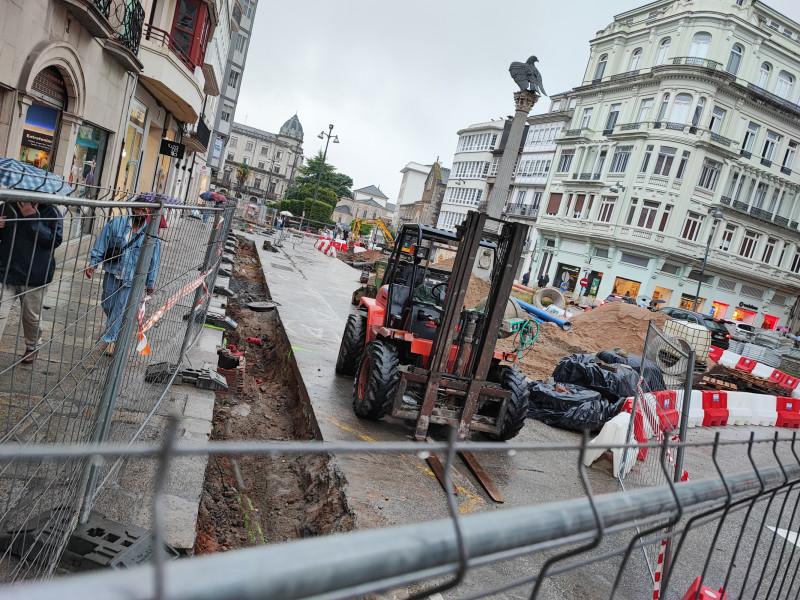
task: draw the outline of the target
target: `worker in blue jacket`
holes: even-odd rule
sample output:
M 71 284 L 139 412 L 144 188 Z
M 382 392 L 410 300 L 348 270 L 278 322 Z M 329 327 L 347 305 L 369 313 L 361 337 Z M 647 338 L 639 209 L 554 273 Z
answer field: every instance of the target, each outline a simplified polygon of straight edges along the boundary
M 54 250 L 62 244 L 63 226 L 63 216 L 54 205 L 20 202 L 3 204 L 0 213 L 0 336 L 2 336 L 11 307 L 17 298 L 21 303 L 21 321 L 25 344 L 25 350 L 21 362 L 29 364 L 34 361 L 41 342 L 40 314 L 46 287 L 52 281 L 55 269 Z
M 108 319 L 108 326 L 101 340 L 107 344 L 104 352 L 108 355 L 113 355 L 122 320 L 122 316 L 129 297 L 136 266 L 145 236 L 146 225 L 151 211 L 145 208 L 133 208 L 131 216 L 116 217 L 106 224 L 98 237 L 91 253 L 89 265 L 86 270 L 86 275 L 90 280 L 96 268 L 101 265 L 104 272 L 102 290 L 102 308 Z M 161 256 L 160 240 L 156 238 L 153 247 L 153 251 L 145 281 L 147 295 L 152 295 L 159 268 Z

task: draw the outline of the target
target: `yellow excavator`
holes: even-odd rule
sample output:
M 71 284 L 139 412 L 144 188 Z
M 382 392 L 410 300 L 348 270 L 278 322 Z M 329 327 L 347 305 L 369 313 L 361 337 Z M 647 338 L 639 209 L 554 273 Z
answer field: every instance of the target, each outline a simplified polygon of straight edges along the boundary
M 394 244 L 394 238 L 383 221 L 375 219 L 366 219 L 356 218 L 353 222 L 351 228 L 351 238 L 355 240 L 358 238 L 360 231 L 362 225 L 367 224 L 376 226 L 381 232 L 384 238 L 386 248 L 392 248 Z

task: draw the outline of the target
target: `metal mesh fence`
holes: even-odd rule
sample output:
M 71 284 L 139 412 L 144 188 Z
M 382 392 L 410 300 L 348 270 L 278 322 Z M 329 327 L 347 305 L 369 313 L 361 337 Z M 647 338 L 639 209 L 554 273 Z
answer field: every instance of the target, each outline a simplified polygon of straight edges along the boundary
M 84 598 L 93 594 L 107 599 L 346 598 L 381 593 L 388 597 L 435 597 L 452 598 L 519 597 L 559 599 L 589 598 L 636 599 L 646 597 L 683 598 L 697 577 L 714 592 L 723 587 L 730 598 L 794 598 L 800 593 L 799 556 L 795 542 L 800 502 L 800 459 L 796 451 L 796 436 L 697 443 L 647 444 L 648 453 L 658 454 L 665 471 L 669 454 L 681 449 L 708 457 L 702 478 L 674 484 L 665 476 L 665 485 L 598 495 L 602 481 L 582 466 L 586 443 L 554 446 L 482 443 L 433 442 L 424 447 L 444 457 L 446 483 L 438 511 L 440 519 L 257 547 L 168 562 L 161 557 L 149 565 L 121 571 L 109 570 L 0 589 L 0 599 Z M 467 450 L 486 454 L 514 452 L 521 459 L 532 456 L 545 463 L 560 455 L 572 457 L 577 468 L 561 474 L 566 485 L 582 487 L 584 491 L 557 501 L 463 515 L 450 480 L 455 453 Z M 318 454 L 422 457 L 418 444 L 407 442 L 385 443 L 251 442 L 172 445 L 168 435 L 161 446 L 29 447 L 14 454 L 0 446 L 0 463 L 11 461 L 52 463 L 93 455 L 112 460 L 123 455 L 157 463 L 161 478 L 186 455 L 284 456 Z M 658 595 L 653 596 L 653 583 L 643 563 L 640 548 L 661 547 L 663 539 L 672 542 Z M 664 537 L 664 518 L 675 526 Z M 154 503 L 164 501 L 156 489 Z
M 125 444 L 155 435 L 148 428 L 185 353 L 203 325 L 208 302 L 204 290 L 214 285 L 219 256 L 231 223 L 232 208 L 206 209 L 212 218 L 204 219 L 194 206 L 164 206 L 162 197 L 150 197 L 148 202 L 110 190 L 80 186 L 69 197 L 22 190 L 0 190 L 0 411 L 0 445 L 23 449 L 47 443 L 76 444 L 108 440 Z M 120 462 L 95 463 L 83 457 L 52 461 L 7 460 L 0 468 L 0 563 L 5 581 L 37 577 L 52 572 L 75 524 L 97 503 L 103 503 L 102 491 Z M 147 339 L 150 354 L 139 353 L 140 333 Z

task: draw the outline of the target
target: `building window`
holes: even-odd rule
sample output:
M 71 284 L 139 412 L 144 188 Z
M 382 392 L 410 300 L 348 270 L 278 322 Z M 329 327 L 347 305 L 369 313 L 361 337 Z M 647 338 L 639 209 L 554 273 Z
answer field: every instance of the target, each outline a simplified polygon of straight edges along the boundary
M 751 231 L 746 231 L 739 250 L 739 255 L 748 259 L 752 259 L 760 236 L 756 233 Z
M 761 66 L 758 79 L 757 86 L 763 88 L 767 87 L 771 71 L 771 64 L 764 62 Z
M 238 34 L 235 46 L 236 51 L 240 52 L 244 52 L 247 44 L 247 39 L 243 34 Z
M 229 75 L 228 85 L 232 88 L 236 89 L 238 87 L 240 78 L 240 73 L 232 70 Z
M 728 224 L 723 232 L 721 237 L 720 250 L 727 251 L 729 250 L 736 230 L 736 226 L 734 225 Z
M 268 156 L 269 154 L 269 147 L 264 145 L 262 145 L 260 149 L 260 154 L 264 156 Z
M 615 205 L 617 198 L 615 197 L 608 197 L 604 196 L 601 201 L 598 219 L 599 222 L 611 222 L 614 210 Z
M 233 161 L 235 158 L 234 153 L 230 153 L 230 151 L 227 155 L 227 160 L 229 160 Z
M 629 71 L 633 71 L 638 69 L 642 54 L 642 48 L 637 48 L 632 53 L 629 65 Z
M 635 213 L 638 206 L 638 199 L 632 197 L 629 210 L 626 220 L 626 225 L 630 225 L 632 224 Z
M 250 157 L 245 157 L 247 156 L 243 157 L 242 161 L 244 164 L 249 165 L 251 160 Z
M 702 218 L 699 214 L 692 212 L 688 212 L 685 219 L 681 232 L 680 237 L 693 242 L 697 240 L 702 224 Z
M 263 181 L 259 178 L 255 178 L 254 181 L 254 187 L 259 188 L 261 187 L 261 182 Z
M 620 103 L 611 105 L 608 116 L 605 128 L 605 131 L 613 130 L 618 118 L 621 105 Z
M 726 71 L 731 74 L 735 76 L 737 75 L 741 62 L 743 51 L 742 47 L 738 44 L 734 44 L 731 49 L 727 66 L 726 67 Z
M 225 122 L 230 122 L 230 118 L 231 116 L 230 112 L 223 110 L 221 113 L 221 120 Z
M 204 62 L 211 22 L 208 12 L 208 5 L 200 0 L 183 0 L 178 2 L 175 12 L 171 35 L 171 47 L 185 65 L 193 72 L 196 66 L 202 66 Z
M 665 93 L 663 97 L 661 105 L 659 109 L 658 115 L 656 119 L 657 122 L 661 122 L 665 118 L 670 98 L 670 93 Z
M 588 128 L 593 110 L 594 109 L 590 107 L 585 109 L 582 118 L 580 128 Z
M 603 77 L 607 62 L 608 56 L 607 54 L 603 54 L 600 58 L 596 68 L 593 80 L 599 80 Z
M 681 159 L 675 177 L 678 181 L 683 179 L 690 155 L 690 151 L 683 151 Z
M 660 65 L 665 64 L 667 58 L 667 54 L 671 43 L 671 38 L 667 37 L 660 42 L 655 62 L 655 65 Z
M 259 161 L 258 164 L 258 169 L 263 170 L 265 169 L 265 162 L 261 161 Z
M 725 117 L 726 111 L 717 106 L 716 105 L 712 111 L 711 121 L 710 119 L 709 128 L 713 133 L 720 134 L 721 128 Z
M 558 100 L 553 102 L 551 112 L 559 112 L 561 109 L 561 102 L 562 101 Z
M 794 77 L 785 71 L 780 71 L 776 81 L 774 93 L 784 99 L 788 99 L 792 91 Z
M 742 149 L 748 152 L 752 152 L 753 146 L 759 130 L 759 125 L 752 122 L 750 122 L 747 129 L 742 145 Z
M 652 201 L 645 200 L 638 220 L 637 226 L 641 228 L 652 229 L 660 203 Z
M 774 155 L 778 145 L 780 143 L 781 137 L 776 133 L 768 130 L 767 133 L 765 143 L 762 152 L 762 158 L 766 159 L 771 161 Z
M 711 40 L 711 35 L 707 33 L 697 33 L 693 38 L 688 55 L 698 60 L 693 61 L 687 59 L 687 64 L 702 65 L 702 60 L 706 58 L 706 57 Z
M 664 209 L 661 220 L 658 230 L 660 232 L 664 232 L 667 227 L 671 213 L 672 207 L 671 205 L 667 205 Z
M 797 147 L 797 143 L 793 141 L 790 141 L 787 148 L 784 158 L 782 166 L 787 169 L 791 169 L 793 164 L 794 159 L 796 154 Z
M 642 122 L 647 121 L 651 107 L 652 107 L 655 100 L 651 98 L 642 100 L 641 104 L 638 118 L 638 122 Z
M 764 248 L 762 255 L 762 262 L 769 264 L 772 258 L 777 242 L 777 240 L 773 238 L 768 238 L 767 242 Z
M 573 109 L 576 107 L 577 103 L 577 99 L 575 98 L 571 99 L 570 98 L 568 105 L 568 109 Z
M 692 119 L 691 126 L 696 128 L 700 122 L 704 108 L 705 102 L 705 98 L 701 96 L 698 100 Z
M 575 153 L 575 149 L 566 149 L 562 151 L 557 167 L 557 172 L 562 173 L 568 172 L 570 168 Z
M 702 188 L 713 191 L 717 183 L 722 164 L 719 162 L 706 158 L 704 160 L 699 180 L 697 185 Z
M 653 145 L 648 145 L 646 148 L 640 170 L 640 173 L 644 173 L 647 171 L 654 147 Z
M 668 177 L 670 172 L 676 151 L 675 148 L 661 146 L 656 161 L 653 174 Z
M 624 173 L 626 169 L 632 150 L 633 146 L 628 145 L 626 146 L 617 146 L 615 149 L 609 171 L 611 173 Z
M 795 255 L 794 255 L 790 269 L 794 273 L 800 273 L 800 251 L 796 251 Z
M 231 137 L 229 142 L 229 146 L 232 148 L 236 148 L 238 145 L 238 138 L 236 137 Z
M 562 197 L 562 193 L 551 193 L 546 210 L 546 215 L 558 215 L 560 208 L 561 201 Z
M 284 155 L 284 152 L 280 150 L 275 153 L 275 159 L 278 160 L 282 160 Z
M 686 124 L 690 106 L 692 102 L 692 96 L 688 94 L 678 94 L 676 97 L 672 108 L 670 120 L 675 123 Z
M 248 140 L 247 142 L 246 140 L 245 149 L 247 151 L 252 151 L 254 147 L 254 144 L 252 140 Z

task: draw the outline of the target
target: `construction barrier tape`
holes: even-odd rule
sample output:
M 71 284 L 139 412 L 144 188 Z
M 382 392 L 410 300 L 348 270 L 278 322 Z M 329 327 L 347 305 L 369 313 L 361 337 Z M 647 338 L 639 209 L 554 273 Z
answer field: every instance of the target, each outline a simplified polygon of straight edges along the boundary
M 216 264 L 207 271 L 203 272 L 198 278 L 185 285 L 174 294 L 145 322 L 144 320 L 146 303 L 151 298 L 147 295 L 143 300 L 137 315 L 138 331 L 138 340 L 136 349 L 139 354 L 148 356 L 151 352 L 145 333 L 172 308 L 176 305 L 179 300 L 195 290 L 202 285 L 204 293 L 197 304 L 192 310 L 196 310 L 205 300 L 210 294 L 206 283 L 206 279 L 215 272 Z

